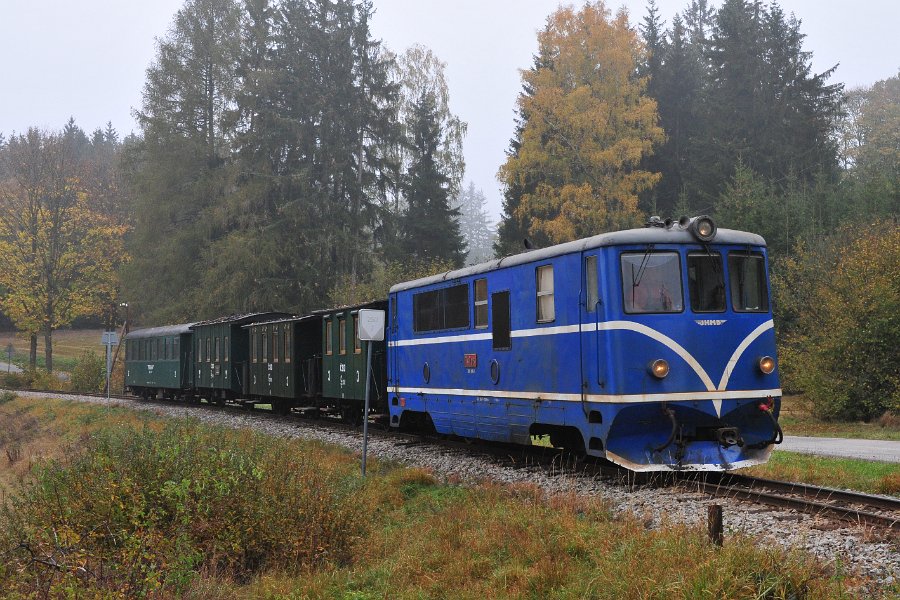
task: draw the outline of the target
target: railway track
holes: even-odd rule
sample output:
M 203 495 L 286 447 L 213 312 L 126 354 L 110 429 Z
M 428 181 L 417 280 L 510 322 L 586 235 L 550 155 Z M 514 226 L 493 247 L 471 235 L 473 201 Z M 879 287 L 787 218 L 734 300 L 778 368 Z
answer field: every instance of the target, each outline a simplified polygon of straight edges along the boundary
M 370 427 L 370 436 L 389 437 L 404 446 L 436 445 L 453 454 L 490 456 L 519 468 L 547 468 L 601 479 L 634 488 L 645 486 L 679 486 L 685 489 L 700 491 L 715 497 L 729 498 L 784 509 L 788 509 L 829 519 L 870 527 L 887 533 L 894 538 L 900 537 L 900 499 L 803 484 L 771 480 L 730 473 L 632 473 L 605 461 L 577 459 L 557 449 L 543 447 L 473 441 L 436 435 L 403 433 Z M 313 419 L 294 413 L 287 417 L 255 409 L 254 415 L 318 426 L 361 435 L 358 427 L 330 419 Z M 249 413 L 245 407 L 199 403 L 186 406 Z M 133 396 L 113 395 L 109 399 L 120 401 L 138 401 L 143 404 L 159 403 L 172 406 L 172 401 L 160 400 L 142 401 Z M 73 395 L 106 399 L 106 395 L 57 391 L 44 392 L 32 391 L 60 396 Z
M 715 497 L 725 497 L 794 510 L 804 513 L 872 527 L 889 532 L 895 536 L 900 535 L 900 499 L 804 484 L 779 481 L 728 473 L 707 474 L 703 477 L 687 476 L 680 486 L 697 489 Z

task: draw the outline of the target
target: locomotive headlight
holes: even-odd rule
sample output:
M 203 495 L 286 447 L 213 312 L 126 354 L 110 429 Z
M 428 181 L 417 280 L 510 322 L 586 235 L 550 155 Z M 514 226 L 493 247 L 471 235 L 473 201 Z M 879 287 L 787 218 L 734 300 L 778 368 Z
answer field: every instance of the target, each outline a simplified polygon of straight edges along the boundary
M 762 373 L 767 375 L 772 373 L 775 368 L 775 362 L 773 358 L 769 356 L 763 356 L 759 361 L 758 365 L 759 369 Z
M 657 359 L 652 362 L 649 366 L 649 370 L 652 375 L 659 379 L 663 379 L 668 375 L 669 371 L 669 366 L 666 360 L 662 359 Z
M 701 242 L 709 242 L 713 240 L 717 231 L 717 227 L 711 217 L 703 215 L 696 218 L 691 222 L 690 229 L 693 235 Z

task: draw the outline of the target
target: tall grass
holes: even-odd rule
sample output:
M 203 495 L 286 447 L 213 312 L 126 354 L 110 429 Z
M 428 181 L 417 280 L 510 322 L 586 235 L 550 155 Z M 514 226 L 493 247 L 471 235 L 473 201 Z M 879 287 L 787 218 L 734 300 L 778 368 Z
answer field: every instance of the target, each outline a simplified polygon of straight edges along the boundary
M 182 424 L 169 424 L 158 432 L 151 428 L 114 427 L 102 430 L 88 441 L 86 451 L 67 464 L 54 462 L 41 466 L 34 481 L 4 508 L 0 536 L 0 549 L 8 553 L 0 565 L 0 588 L 13 593 L 61 596 L 68 590 L 88 589 L 131 597 L 159 592 L 180 593 L 201 571 L 239 582 L 272 567 L 292 572 L 346 562 L 366 520 L 357 496 L 363 492 L 359 480 L 349 477 L 345 463 L 329 459 L 334 452 L 323 449 L 295 454 L 259 435 L 211 430 Z

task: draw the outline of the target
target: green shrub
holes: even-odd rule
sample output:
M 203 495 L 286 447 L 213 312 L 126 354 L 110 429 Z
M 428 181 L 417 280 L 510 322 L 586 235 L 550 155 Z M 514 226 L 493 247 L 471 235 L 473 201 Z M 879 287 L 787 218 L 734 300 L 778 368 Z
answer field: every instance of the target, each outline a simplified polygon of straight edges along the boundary
M 93 351 L 86 351 L 80 355 L 71 372 L 71 387 L 73 391 L 92 392 L 99 392 L 105 390 L 105 372 L 106 368 L 105 361 Z
M 816 414 L 826 419 L 855 420 L 872 420 L 887 411 L 900 411 L 900 375 L 896 361 L 897 341 L 900 337 L 900 223 L 880 223 L 844 229 L 816 253 L 802 246 L 794 259 L 786 261 L 773 287 L 782 312 L 789 316 L 781 350 L 781 363 L 786 387 L 804 391 Z
M 17 398 L 16 394 L 10 391 L 4 391 L 0 393 L 0 405 L 6 404 L 16 399 Z
M 103 430 L 89 441 L 85 452 L 68 464 L 50 463 L 38 471 L 35 484 L 23 488 L 5 507 L 0 522 L 0 549 L 16 549 L 0 558 L 0 595 L 80 595 L 72 590 L 90 590 L 128 597 L 180 594 L 200 572 L 215 573 L 228 579 L 243 580 L 267 569 L 298 571 L 348 561 L 365 519 L 359 479 L 349 474 L 349 461 L 329 459 L 328 451 L 253 434 L 203 429 L 184 424 L 146 425 L 142 430 L 121 426 Z
M 53 374 L 41 369 L 32 370 L 28 369 L 19 373 L 6 373 L 0 374 L 0 387 L 12 389 L 55 390 L 64 389 L 67 385 Z

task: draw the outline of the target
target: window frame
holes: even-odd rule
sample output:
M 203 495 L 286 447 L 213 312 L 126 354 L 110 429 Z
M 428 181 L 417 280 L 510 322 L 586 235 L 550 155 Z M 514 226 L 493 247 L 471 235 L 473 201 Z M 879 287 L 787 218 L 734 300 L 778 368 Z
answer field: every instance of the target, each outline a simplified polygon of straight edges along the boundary
M 472 291 L 473 295 L 473 320 L 475 329 L 488 329 L 490 319 L 489 312 L 489 291 L 487 278 L 478 278 L 473 281 Z M 483 317 L 483 321 L 479 321 L 479 308 L 484 306 Z M 479 284 L 482 284 L 483 290 L 483 299 L 479 299 Z
M 343 356 L 347 354 L 347 320 L 345 316 L 338 316 L 338 347 L 339 355 Z
M 359 338 L 359 316 L 357 312 L 352 315 L 353 323 L 352 331 L 353 337 L 353 354 L 362 354 L 362 349 L 361 342 Z
M 292 363 L 292 331 L 291 324 L 289 323 L 284 325 L 283 346 L 284 344 L 284 363 Z
M 691 312 L 698 314 L 720 314 L 728 311 L 728 297 L 725 279 L 725 260 L 721 252 L 709 250 L 710 251 L 693 250 L 687 252 L 685 257 L 686 271 L 688 286 L 688 299 L 690 302 Z M 690 264 L 691 257 L 705 258 L 712 257 L 718 257 L 721 266 L 720 273 L 722 280 L 722 286 L 725 296 L 723 299 L 721 310 L 699 310 L 694 308 L 694 300 L 691 287 Z
M 465 330 L 471 327 L 471 313 L 469 282 L 459 283 L 434 289 L 424 290 L 413 293 L 412 312 L 413 330 L 414 334 L 427 334 L 436 332 Z M 435 328 L 423 328 L 421 323 L 423 310 L 420 303 L 427 297 L 432 295 L 436 296 L 436 301 L 434 305 L 435 316 L 439 317 L 440 322 Z M 457 316 L 465 316 L 465 322 L 453 323 L 448 326 L 448 308 L 461 308 L 462 302 L 458 305 L 447 302 L 451 292 L 459 294 L 458 299 L 464 299 L 465 309 L 459 310 Z
M 586 311 L 592 313 L 597 310 L 600 302 L 598 265 L 598 255 L 594 254 L 584 258 L 585 278 L 586 293 L 585 295 Z
M 280 355 L 283 349 L 279 342 L 280 339 L 279 332 L 280 334 L 278 325 L 272 325 L 272 346 L 273 363 L 280 363 Z
M 766 257 L 761 251 L 755 250 L 732 250 L 728 252 L 727 264 L 728 262 L 728 286 L 730 289 L 728 295 L 731 302 L 731 307 L 733 311 L 737 313 L 756 314 L 767 314 L 771 313 L 771 304 L 769 296 L 770 292 L 770 286 L 768 278 Z M 761 277 L 761 281 L 764 287 L 761 298 L 765 304 L 763 309 L 738 309 L 735 300 L 735 294 L 738 292 L 732 284 L 731 276 L 732 270 L 732 258 L 739 259 L 745 259 L 750 258 L 760 261 L 761 267 L 760 273 Z
M 535 267 L 535 278 L 536 288 L 535 286 L 536 309 L 535 314 L 536 322 L 541 324 L 550 323 L 555 321 L 555 275 L 552 262 L 547 264 L 539 265 Z M 545 317 L 541 319 L 541 299 L 549 297 L 551 301 L 551 314 L 549 318 Z M 551 290 L 545 290 L 541 291 L 541 272 L 548 269 L 550 273 Z
M 627 306 L 626 287 L 626 281 L 622 270 L 624 257 L 630 255 L 635 255 L 642 256 L 648 253 L 647 251 L 633 250 L 625 250 L 619 253 L 619 274 L 621 278 L 622 309 L 625 314 L 634 315 L 662 315 L 683 314 L 686 309 L 686 304 L 684 300 L 684 277 L 682 255 L 678 250 L 665 249 L 663 250 L 652 250 L 648 254 L 655 255 L 664 255 L 668 254 L 677 257 L 678 273 L 678 279 L 680 294 L 681 306 L 680 310 L 664 311 L 642 311 L 628 310 Z
M 329 317 L 325 319 L 325 354 L 328 356 L 334 356 L 333 332 L 334 317 Z

